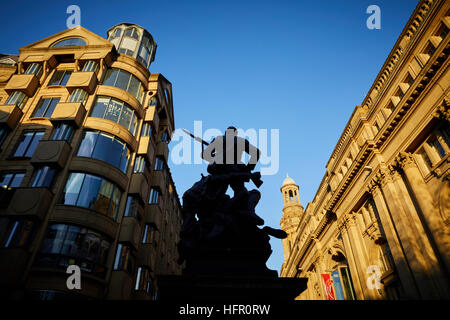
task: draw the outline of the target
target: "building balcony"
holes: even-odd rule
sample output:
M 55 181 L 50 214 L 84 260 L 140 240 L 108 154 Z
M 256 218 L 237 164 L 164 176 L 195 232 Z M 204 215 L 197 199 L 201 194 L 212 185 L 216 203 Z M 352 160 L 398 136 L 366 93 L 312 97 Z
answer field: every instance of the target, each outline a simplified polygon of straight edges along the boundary
M 145 136 L 141 137 L 138 145 L 137 154 L 146 157 L 147 160 L 150 165 L 151 166 L 152 166 L 154 157 L 155 155 L 155 149 L 153 141 L 150 136 Z
M 23 114 L 22 110 L 17 106 L 15 105 L 1 105 L 0 108 L 0 124 L 3 124 L 7 126 L 12 129 L 16 126 Z
M 160 120 L 156 109 L 156 106 L 151 106 L 146 110 L 144 120 L 146 122 L 151 122 L 153 127 L 155 130 L 159 128 L 159 124 Z
M 55 209 L 51 215 L 49 220 L 53 222 L 78 225 L 93 229 L 98 231 L 114 239 L 116 236 L 119 228 L 119 224 L 110 217 L 98 212 L 91 209 L 81 207 L 61 205 L 56 205 Z
M 38 78 L 33 74 L 20 74 L 16 75 L 13 75 L 6 85 L 4 89 L 9 95 L 14 91 L 21 91 L 29 97 L 33 96 L 39 84 Z
M 55 165 L 60 168 L 64 168 L 70 155 L 71 149 L 70 145 L 66 141 L 60 140 L 56 141 L 50 140 L 41 140 L 38 145 L 36 149 L 30 162 L 35 166 L 48 165 Z
M 0 250 L 0 261 L 5 262 L 0 264 L 0 288 L 4 288 L 13 287 L 20 281 L 26 268 L 27 264 L 30 254 L 27 249 L 19 248 L 9 248 Z
M 164 170 L 153 170 L 151 177 L 151 180 L 152 186 L 157 186 L 160 188 L 161 192 L 165 192 L 163 191 L 166 190 L 166 178 Z
M 78 127 L 80 127 L 83 121 L 86 111 L 85 107 L 84 107 L 83 103 L 79 102 L 62 102 L 57 104 L 53 113 L 50 120 L 52 123 L 65 122 L 70 122 L 74 124 Z
M 43 220 L 48 212 L 50 207 L 53 196 L 52 192 L 47 188 L 18 188 L 16 189 L 8 207 L 6 214 L 11 216 L 33 216 Z
M 66 87 L 69 91 L 70 92 L 78 88 L 85 90 L 89 95 L 93 94 L 97 85 L 97 77 L 95 73 L 96 72 L 73 72 L 70 77 L 66 85 Z
M 146 266 L 150 267 L 151 270 L 155 270 L 156 262 L 157 251 L 156 247 L 156 243 L 150 243 L 148 244 L 141 244 L 137 253 L 137 265 L 142 266 Z
M 135 218 L 131 217 L 124 217 L 121 224 L 119 236 L 119 242 L 124 242 L 131 243 L 136 249 L 137 247 L 140 239 L 141 231 L 139 224 L 139 223 Z
M 169 152 L 168 145 L 166 142 L 161 141 L 157 143 L 156 150 L 156 155 L 164 157 L 164 158 L 167 164 L 168 161 L 168 156 Z
M 144 219 L 145 223 L 152 224 L 154 224 L 159 230 L 160 228 L 163 220 L 163 216 L 162 211 L 160 204 L 152 204 L 147 206 L 145 210 L 145 215 Z
M 148 201 L 149 193 L 149 184 L 147 180 L 145 175 L 142 173 L 134 173 L 132 174 L 128 193 L 133 194 L 138 194 L 141 199 L 144 204 Z
M 131 294 L 134 288 L 134 282 L 131 276 L 127 272 L 120 270 L 115 270 L 117 271 L 112 271 L 111 276 L 109 283 L 109 287 L 107 299 L 110 300 L 128 300 L 131 298 Z

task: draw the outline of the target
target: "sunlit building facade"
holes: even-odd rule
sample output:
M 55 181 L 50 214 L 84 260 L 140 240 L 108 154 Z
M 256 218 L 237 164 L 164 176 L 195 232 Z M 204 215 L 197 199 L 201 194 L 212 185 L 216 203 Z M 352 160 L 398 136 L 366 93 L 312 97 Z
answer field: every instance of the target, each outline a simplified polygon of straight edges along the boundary
M 284 241 L 284 261 L 281 271 L 281 277 L 308 277 L 308 288 L 297 299 L 325 300 L 408 299 L 450 299 L 450 241 L 450 127 L 450 89 L 449 54 L 450 2 L 442 0 L 421 0 L 398 39 L 364 100 L 354 110 L 326 166 L 326 172 L 314 198 L 303 211 L 298 196 L 298 185 L 290 178 L 285 180 L 281 189 L 285 206 L 280 226 L 290 235 Z
M 150 63 L 154 60 L 157 46 L 150 34 L 140 26 L 122 23 L 107 32 L 107 40 L 81 27 L 66 30 L 21 48 L 18 56 L 0 55 L 0 292 L 2 298 L 71 299 L 156 299 L 158 290 L 156 276 L 160 274 L 178 274 L 181 270 L 177 262 L 176 245 L 181 222 L 180 203 L 168 165 L 168 144 L 174 128 L 174 119 L 171 83 L 160 74 L 149 72 Z M 69 274 L 65 272 L 69 265 L 77 265 L 81 271 L 81 289 L 69 289 L 66 283 Z

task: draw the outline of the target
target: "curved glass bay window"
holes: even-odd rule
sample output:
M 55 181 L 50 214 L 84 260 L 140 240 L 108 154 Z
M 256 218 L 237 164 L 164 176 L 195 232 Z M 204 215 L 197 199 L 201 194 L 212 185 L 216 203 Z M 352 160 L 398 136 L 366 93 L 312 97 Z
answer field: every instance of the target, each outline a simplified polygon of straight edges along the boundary
M 116 220 L 122 192 L 120 190 L 115 184 L 101 177 L 90 174 L 76 172 L 72 172 L 69 176 L 59 202 L 60 204 L 78 206 L 92 209 L 98 212 L 108 216 Z
M 117 99 L 103 96 L 99 96 L 96 100 L 92 108 L 91 117 L 103 118 L 117 123 L 124 127 L 134 135 L 136 130 L 138 120 L 134 110 L 129 106 L 125 103 Z
M 27 248 L 31 242 L 34 232 L 34 222 L 29 220 L 19 219 L 7 217 L 0 217 L 0 247 L 7 248 Z
M 118 168 L 123 172 L 126 172 L 130 153 L 130 151 L 125 143 L 113 135 L 98 131 L 85 131 L 79 148 L 77 154 L 77 156 L 93 158 L 107 162 Z
M 107 70 L 103 83 L 103 85 L 113 86 L 121 89 L 128 92 L 134 97 L 141 103 L 142 103 L 144 95 L 144 88 L 140 80 L 136 77 L 127 71 L 115 68 L 111 68 Z
M 106 261 L 111 244 L 110 240 L 101 234 L 92 230 L 79 226 L 63 224 L 51 224 L 48 228 L 39 252 L 36 258 L 35 265 L 39 267 L 60 267 L 65 269 L 69 265 L 78 265 L 83 272 L 92 273 L 99 276 L 104 276 L 106 272 Z

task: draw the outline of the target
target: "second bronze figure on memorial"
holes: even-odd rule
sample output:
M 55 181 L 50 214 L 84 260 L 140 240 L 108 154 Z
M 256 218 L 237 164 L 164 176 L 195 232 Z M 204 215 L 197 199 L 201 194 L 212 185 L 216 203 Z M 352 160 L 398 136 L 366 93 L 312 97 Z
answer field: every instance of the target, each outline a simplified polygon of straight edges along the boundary
M 183 273 L 194 275 L 211 273 L 215 274 L 277 276 L 276 271 L 267 269 L 265 264 L 272 251 L 269 242 L 269 235 L 282 239 L 288 235 L 283 231 L 266 226 L 261 229 L 257 226 L 264 225 L 264 220 L 256 214 L 255 209 L 262 194 L 256 189 L 248 191 L 244 184 L 251 180 L 258 188 L 262 185 L 261 174 L 253 171 L 260 157 L 260 151 L 247 140 L 237 136 L 237 130 L 233 127 L 228 127 L 224 136 L 217 137 L 209 144 L 198 138 L 190 135 L 208 147 L 202 151 L 202 156 L 209 164 L 207 170 L 210 175 L 204 176 L 184 193 L 182 210 L 183 220 L 178 247 L 179 256 L 178 264 L 186 263 Z M 250 156 L 247 164 L 241 161 L 244 152 Z M 229 186 L 234 193 L 232 198 L 226 193 Z

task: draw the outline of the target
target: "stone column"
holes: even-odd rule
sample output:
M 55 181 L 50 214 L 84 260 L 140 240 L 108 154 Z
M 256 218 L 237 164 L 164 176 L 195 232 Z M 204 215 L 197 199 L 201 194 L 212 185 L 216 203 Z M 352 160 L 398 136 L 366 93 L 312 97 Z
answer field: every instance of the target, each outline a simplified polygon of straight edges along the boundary
M 359 255 L 358 254 L 353 247 L 351 238 L 349 234 L 349 222 L 348 216 L 342 224 L 340 228 L 346 256 L 354 288 L 356 299 L 361 300 L 367 299 L 363 289 L 366 287 L 366 279 L 364 276 L 362 279 L 358 270 L 358 266 L 360 263 L 359 259 L 355 258 Z
M 379 172 L 382 180 L 381 187 L 388 206 L 401 243 L 422 299 L 437 299 L 442 298 L 437 289 L 437 285 L 435 275 L 440 272 L 436 267 L 436 258 L 432 256 L 432 249 L 425 235 L 425 231 L 421 224 L 402 178 L 396 170 L 391 166 L 387 167 L 382 167 Z
M 432 240 L 436 245 L 439 257 L 442 261 L 445 269 L 450 270 L 450 233 L 442 218 L 435 200 L 426 185 L 412 155 L 408 153 L 400 153 L 396 160 L 398 166 L 402 168 L 407 180 L 408 184 L 419 207 L 423 217 L 432 236 Z
M 420 296 L 415 285 L 411 270 L 399 239 L 396 228 L 391 217 L 391 215 L 387 206 L 378 181 L 373 179 L 369 184 L 369 192 L 371 193 L 380 218 L 380 221 L 386 236 L 387 243 L 388 243 L 395 266 L 396 273 L 401 285 L 400 289 L 404 291 L 400 293 L 402 298 L 411 299 L 418 299 Z

